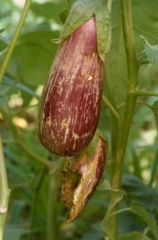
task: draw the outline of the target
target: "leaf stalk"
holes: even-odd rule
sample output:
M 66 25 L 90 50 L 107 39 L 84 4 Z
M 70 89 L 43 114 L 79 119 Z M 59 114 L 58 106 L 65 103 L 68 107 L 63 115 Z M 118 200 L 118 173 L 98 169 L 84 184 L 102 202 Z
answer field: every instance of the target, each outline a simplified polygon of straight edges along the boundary
M 11 56 L 14 49 L 16 43 L 19 36 L 24 23 L 29 9 L 30 8 L 31 0 L 26 0 L 25 3 L 22 14 L 21 15 L 19 22 L 15 31 L 14 35 L 10 44 L 6 52 L 5 57 L 2 63 L 0 73 L 0 83 L 1 83 L 7 67 Z
M 154 96 L 158 97 L 158 92 L 148 91 L 134 91 L 136 92 L 132 92 L 133 96 L 137 97 L 142 96 Z
M 9 199 L 10 191 L 8 186 L 7 175 L 6 169 L 4 156 L 3 152 L 3 148 L 2 144 L 1 135 L 0 136 L 0 240 L 3 240 L 3 234 L 4 228 L 7 212 Z
M 58 203 L 59 191 L 61 183 L 61 171 L 63 167 L 64 163 L 64 159 L 61 159 L 58 163 L 58 169 L 55 173 L 50 175 L 50 182 L 49 193 L 48 202 L 48 206 L 47 211 L 48 209 L 47 216 L 47 223 L 46 236 L 46 240 L 58 240 L 58 233 L 57 216 L 57 209 Z
M 110 109 L 111 113 L 113 113 L 113 114 L 116 118 L 117 120 L 121 120 L 120 119 L 119 115 L 117 111 L 107 98 L 106 98 L 103 94 L 102 99 L 107 107 Z

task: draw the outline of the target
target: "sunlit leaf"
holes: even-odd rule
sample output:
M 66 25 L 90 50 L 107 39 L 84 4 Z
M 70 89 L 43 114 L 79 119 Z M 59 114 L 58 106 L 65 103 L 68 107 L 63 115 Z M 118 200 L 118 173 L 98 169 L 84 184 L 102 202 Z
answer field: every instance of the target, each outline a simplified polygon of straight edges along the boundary
M 30 85 L 34 86 L 38 86 L 39 84 L 43 84 L 46 80 L 51 65 L 57 48 L 57 45 L 53 43 L 51 41 L 53 37 L 57 36 L 57 32 L 45 31 L 34 31 L 36 32 L 31 32 L 24 35 L 20 38 L 20 42 L 19 43 L 15 48 L 8 66 L 8 72 L 12 77 L 12 78 L 17 80 L 19 82 L 24 82 L 27 86 L 27 82 Z
M 140 38 L 141 38 L 143 39 L 145 44 L 144 43 L 145 47 L 145 51 L 147 56 L 147 58 L 151 64 L 153 64 L 158 63 L 158 45 L 152 46 L 154 45 L 150 45 L 148 41 L 141 35 L 140 34 Z
M 118 105 L 124 102 L 126 95 L 126 91 L 128 84 L 128 79 L 126 63 L 126 57 L 124 45 L 124 41 L 122 32 L 122 28 L 121 9 L 119 0 L 115 0 L 113 3 L 112 14 L 112 41 L 110 50 L 108 58 L 108 62 L 110 70 L 111 78 L 111 86 L 110 86 L 114 93 L 115 98 Z M 138 1 L 140 0 L 132 1 L 132 14 L 134 34 L 135 37 L 136 51 L 137 54 L 144 49 L 144 45 L 142 40 L 138 37 L 142 34 L 150 43 L 150 44 L 154 45 L 158 44 L 157 23 L 158 18 L 157 17 L 157 8 L 154 6 L 157 6 L 157 0 L 150 1 L 150 5 L 148 0 Z M 150 77 L 153 71 L 153 67 L 144 65 L 140 67 L 139 74 L 139 87 L 145 87 L 146 89 L 150 86 L 151 82 L 151 78 Z M 156 67 L 155 74 L 155 79 L 158 71 Z
M 94 16 L 95 18 L 97 30 L 97 43 L 98 53 L 103 62 L 105 61 L 105 54 L 109 51 L 111 40 L 111 31 L 110 18 L 110 14 L 106 6 L 106 2 L 105 2 L 101 0 L 83 0 L 77 0 L 72 6 L 70 10 L 67 18 L 65 22 L 63 30 L 61 32 L 60 37 L 61 38 L 52 40 L 57 43 L 60 43 L 70 35 L 79 27 L 85 22 Z
M 65 0 L 61 2 L 53 1 L 55 2 L 51 1 L 48 1 L 44 3 L 40 4 L 42 3 L 33 2 L 31 6 L 31 10 L 35 13 L 39 15 L 43 16 L 47 18 L 54 19 L 58 19 L 58 16 L 61 11 L 66 7 L 66 0 Z

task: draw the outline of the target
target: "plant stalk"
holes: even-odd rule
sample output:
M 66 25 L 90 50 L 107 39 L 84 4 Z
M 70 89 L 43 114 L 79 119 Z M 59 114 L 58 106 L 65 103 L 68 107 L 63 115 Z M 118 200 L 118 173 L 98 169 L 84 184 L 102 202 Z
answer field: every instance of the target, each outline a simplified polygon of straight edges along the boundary
M 108 54 L 106 55 L 105 72 L 105 86 L 108 99 L 111 104 L 107 106 L 112 106 L 112 108 L 110 108 L 110 122 L 111 140 L 111 148 L 112 158 L 114 158 L 114 154 L 116 150 L 116 140 L 115 142 L 117 132 L 117 128 L 119 119 L 119 115 L 118 113 L 116 104 L 115 99 L 113 93 L 113 88 L 112 81 L 109 68 L 108 61 Z M 108 0 L 107 3 L 107 8 L 111 15 L 113 0 Z M 115 118 L 113 115 L 113 113 L 116 116 Z M 105 102 L 105 100 L 103 97 L 103 101 Z M 107 105 L 107 100 L 106 103 Z
M 4 59 L 1 66 L 0 73 L 0 83 L 1 83 L 6 70 L 8 64 L 13 51 L 16 43 L 19 36 L 24 23 L 29 9 L 30 7 L 31 0 L 26 0 L 25 3 L 22 14 L 21 15 L 19 22 L 15 31 L 14 35 L 10 44 L 8 48 Z
M 37 177 L 35 185 L 33 189 L 35 193 L 34 192 L 34 197 L 32 205 L 32 208 L 30 220 L 30 228 L 31 232 L 28 237 L 28 240 L 32 240 L 32 234 L 33 236 L 32 231 L 34 230 L 35 220 L 36 207 L 38 199 L 38 194 L 44 179 L 45 174 L 47 169 L 45 165 L 41 170 L 38 176 Z
M 57 209 L 58 205 L 59 191 L 61 183 L 61 170 L 63 167 L 64 161 L 63 159 L 58 161 L 58 169 L 55 173 L 50 175 L 50 183 L 49 192 L 47 214 L 47 223 L 46 236 L 46 240 L 58 240 L 58 233 L 57 216 Z
M 107 56 L 107 61 L 105 65 L 105 85 L 107 96 L 110 102 L 113 107 L 114 110 L 110 109 L 110 122 L 111 140 L 111 151 L 112 159 L 114 159 L 114 155 L 116 151 L 116 144 L 117 132 L 118 132 L 117 128 L 118 124 L 119 116 L 117 109 L 117 108 L 114 97 L 113 92 L 112 80 L 111 77 L 108 64 L 108 54 Z M 114 111 L 116 112 L 117 113 L 117 117 L 118 118 L 114 117 Z M 103 97 L 103 101 L 105 102 L 105 100 Z M 115 115 L 116 117 L 116 114 Z
M 157 146 L 156 153 L 152 169 L 151 173 L 151 177 L 149 183 L 150 186 L 152 186 L 154 179 L 157 173 L 158 159 L 158 148 Z M 149 108 L 152 112 L 153 113 L 154 113 L 156 119 L 157 117 L 157 116 L 153 111 L 153 107 L 145 102 L 141 101 L 137 101 L 137 104 L 141 104 Z M 156 143 L 158 147 L 158 134 L 157 136 Z M 154 95 L 149 95 L 152 96 Z M 158 126 L 157 127 L 158 129 Z
M 158 131 L 157 129 L 157 133 L 156 142 L 157 149 L 156 147 L 156 152 L 154 161 L 151 173 L 151 177 L 149 183 L 149 184 L 151 187 L 154 181 L 155 177 L 157 177 L 158 162 Z M 154 112 L 155 117 L 157 126 L 157 128 L 158 129 L 158 119 L 158 115 Z
M 149 91 L 136 91 L 132 93 L 134 94 L 133 95 L 137 97 L 142 96 L 156 96 L 157 98 L 158 94 L 157 92 Z
M 0 240 L 3 240 L 3 234 L 4 228 L 7 212 L 8 205 L 9 199 L 10 191 L 8 186 L 7 175 L 6 169 L 4 156 L 3 152 L 3 148 L 2 144 L 1 135 L 0 136 Z
M 126 99 L 125 104 L 125 108 L 123 117 L 119 125 L 118 132 L 117 140 L 116 151 L 113 167 L 111 184 L 113 189 L 119 189 L 121 185 L 121 181 L 122 175 L 123 165 L 125 154 L 127 143 L 130 127 L 135 107 L 136 101 L 137 98 L 130 92 L 132 92 L 136 91 L 138 78 L 138 64 L 136 56 L 136 52 L 135 48 L 133 31 L 132 18 L 132 11 L 131 0 L 120 0 L 121 4 L 122 16 L 123 27 L 123 31 L 125 46 L 127 62 L 128 76 L 128 87 Z M 110 227 L 111 238 L 112 240 L 116 240 L 117 238 L 117 216 L 114 216 Z M 111 213 L 113 213 L 118 210 L 118 205 L 117 205 L 112 209 Z
M 149 180 L 149 185 L 152 186 L 154 179 L 157 174 L 158 159 L 158 146 L 156 152 L 156 153 L 153 166 L 152 168 L 150 182 Z M 156 142 L 158 145 L 158 138 Z

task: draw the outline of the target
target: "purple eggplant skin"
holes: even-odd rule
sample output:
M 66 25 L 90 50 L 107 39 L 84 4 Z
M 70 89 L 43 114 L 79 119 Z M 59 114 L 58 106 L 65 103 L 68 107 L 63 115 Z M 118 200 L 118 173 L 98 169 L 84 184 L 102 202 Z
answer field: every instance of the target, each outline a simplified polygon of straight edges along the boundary
M 100 113 L 101 99 L 102 95 L 103 69 L 104 65 L 97 52 L 97 39 L 95 18 L 93 17 L 83 24 L 76 30 L 65 40 L 60 45 L 43 91 L 39 113 L 38 135 L 41 142 L 48 150 L 55 154 L 63 156 L 73 156 L 77 154 L 89 144 L 93 137 L 97 127 Z

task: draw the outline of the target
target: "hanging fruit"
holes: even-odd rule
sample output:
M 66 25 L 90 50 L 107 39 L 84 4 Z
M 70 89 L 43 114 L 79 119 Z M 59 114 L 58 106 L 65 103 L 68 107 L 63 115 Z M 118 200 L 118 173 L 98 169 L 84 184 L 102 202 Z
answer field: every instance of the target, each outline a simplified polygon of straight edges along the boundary
M 103 67 L 103 63 L 97 52 L 97 44 L 95 19 L 91 18 L 81 26 L 71 35 L 67 39 L 62 42 L 55 59 L 48 77 L 47 83 L 44 89 L 39 116 L 39 137 L 43 145 L 53 153 L 64 156 L 72 156 L 76 154 L 89 144 L 93 137 L 96 130 L 99 118 L 102 93 Z

